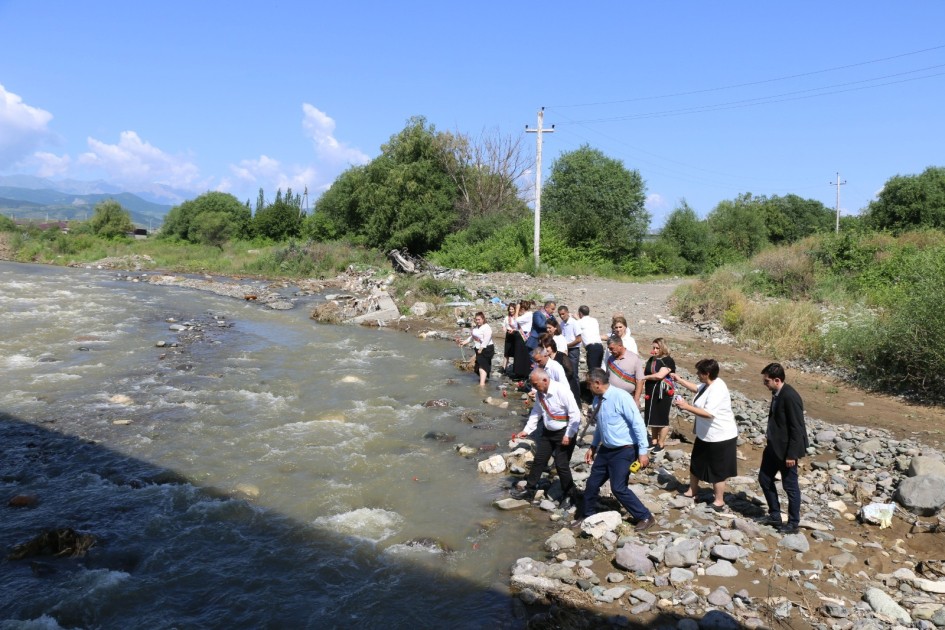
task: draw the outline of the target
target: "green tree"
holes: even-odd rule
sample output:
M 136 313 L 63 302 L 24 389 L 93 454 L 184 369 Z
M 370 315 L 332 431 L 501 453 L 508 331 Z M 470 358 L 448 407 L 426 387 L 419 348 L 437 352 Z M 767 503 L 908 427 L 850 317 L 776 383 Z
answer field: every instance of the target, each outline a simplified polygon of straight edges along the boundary
M 5 232 L 11 232 L 16 231 L 16 225 L 14 221 L 10 218 L 4 215 L 0 215 L 0 231 Z
M 291 188 L 289 188 L 284 198 L 280 188 L 277 192 L 276 199 L 273 203 L 266 205 L 257 211 L 253 218 L 253 228 L 256 235 L 278 241 L 300 236 L 304 217 L 304 212 L 301 206 L 302 200 L 300 195 L 293 195 Z
M 877 199 L 868 205 L 866 216 L 867 223 L 875 229 L 887 229 L 895 231 L 907 230 L 922 227 L 945 228 L 945 167 L 929 167 L 919 175 L 903 176 L 897 175 L 887 181 Z
M 783 197 L 775 196 L 769 198 L 761 197 L 755 198 L 761 206 L 767 230 L 768 241 L 774 244 L 783 244 L 792 243 L 812 234 L 825 232 L 835 229 L 835 213 L 818 200 L 804 199 L 792 193 Z
M 115 238 L 123 236 L 130 232 L 133 232 L 134 228 L 129 212 L 115 200 L 109 199 L 100 202 L 95 206 L 93 215 L 89 221 L 92 232 L 105 238 Z
M 224 244 L 232 238 L 235 230 L 235 226 L 229 214 L 219 211 L 202 212 L 194 218 L 189 229 L 189 235 L 194 241 L 218 247 L 222 250 Z
M 458 189 L 445 168 L 444 142 L 432 125 L 428 125 L 422 116 L 409 119 L 406 127 L 383 146 L 381 154 L 367 165 L 347 170 L 316 203 L 312 218 L 306 223 L 304 231 L 314 237 L 344 236 L 373 247 L 388 249 L 406 247 L 415 253 L 422 254 L 437 248 L 457 224 L 456 198 Z
M 672 211 L 660 233 L 659 240 L 676 248 L 677 253 L 685 262 L 684 268 L 673 266 L 666 271 L 679 272 L 689 274 L 697 274 L 707 270 L 711 255 L 712 243 L 712 236 L 706 221 L 700 219 L 686 201 L 682 200 L 680 204 Z
M 576 247 L 595 248 L 611 259 L 621 259 L 637 252 L 649 226 L 650 214 L 644 209 L 646 187 L 638 171 L 625 168 L 621 161 L 606 157 L 601 151 L 585 145 L 575 151 L 564 153 L 553 163 L 547 186 L 543 194 L 543 218 L 560 228 L 568 243 Z
M 732 200 L 721 201 L 709 214 L 707 219 L 714 241 L 713 255 L 716 263 L 728 262 L 740 259 L 750 258 L 768 244 L 768 232 L 764 220 L 763 203 L 766 199 L 753 197 L 751 193 L 745 193 Z
M 215 191 L 206 193 L 172 208 L 165 219 L 161 234 L 162 238 L 174 238 L 202 244 L 203 227 L 192 230 L 196 218 L 205 213 L 223 213 L 232 225 L 229 232 L 229 238 L 245 238 L 251 235 L 251 214 L 248 202 L 244 204 L 231 194 Z
M 321 241 L 336 240 L 344 237 L 353 240 L 363 240 L 364 217 L 362 213 L 362 194 L 367 185 L 367 170 L 365 166 L 354 166 L 343 172 L 321 196 L 316 202 L 312 213 L 305 220 L 303 226 L 303 234 L 310 238 Z

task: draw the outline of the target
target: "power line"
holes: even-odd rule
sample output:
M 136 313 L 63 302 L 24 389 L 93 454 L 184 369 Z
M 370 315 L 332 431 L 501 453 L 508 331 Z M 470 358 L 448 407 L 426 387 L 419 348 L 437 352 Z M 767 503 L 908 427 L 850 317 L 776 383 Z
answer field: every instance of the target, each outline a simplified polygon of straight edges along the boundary
M 711 88 L 653 96 L 638 97 L 627 99 L 578 104 L 549 106 L 549 109 L 554 109 L 610 105 L 649 100 L 654 100 L 707 93 L 782 81 L 868 65 L 919 54 L 945 48 L 945 44 L 882 58 L 828 68 L 767 79 Z
M 923 68 L 866 79 L 795 91 L 735 101 L 668 110 L 573 121 L 575 123 L 595 123 L 658 118 L 749 107 L 811 98 L 880 87 L 942 76 L 945 72 L 941 72 L 923 76 L 843 89 L 833 89 L 917 73 L 944 67 L 944 63 Z M 821 90 L 832 90 L 826 92 Z M 809 92 L 819 92 L 814 94 Z

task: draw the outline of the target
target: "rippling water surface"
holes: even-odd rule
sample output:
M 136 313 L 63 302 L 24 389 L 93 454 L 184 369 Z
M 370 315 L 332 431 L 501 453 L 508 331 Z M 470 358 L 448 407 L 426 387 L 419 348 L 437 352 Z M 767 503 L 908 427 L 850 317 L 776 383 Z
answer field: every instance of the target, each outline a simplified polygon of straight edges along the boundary
M 83 559 L 41 557 L 0 564 L 0 626 L 22 627 L 518 627 L 505 586 L 513 559 L 539 552 L 528 545 L 535 528 L 524 517 L 496 512 L 489 505 L 500 492 L 500 479 L 477 474 L 474 460 L 458 458 L 450 444 L 422 439 L 431 430 L 449 432 L 466 444 L 504 442 L 522 419 L 496 411 L 486 418 L 492 429 L 461 422 L 464 408 L 488 414 L 470 375 L 457 375 L 452 363 L 460 351 L 446 342 L 424 341 L 394 331 L 317 325 L 308 319 L 309 304 L 282 312 L 208 294 L 118 280 L 115 273 L 0 263 L 0 424 L 1 539 L 6 553 L 45 529 L 69 527 L 95 535 L 100 543 Z M 9 496 L 37 495 L 40 504 L 31 510 L 4 507 Z M 199 334 L 170 332 L 168 319 L 198 323 Z M 453 401 L 450 408 L 425 408 L 422 403 L 433 398 Z M 156 348 L 157 341 L 178 342 L 180 347 Z

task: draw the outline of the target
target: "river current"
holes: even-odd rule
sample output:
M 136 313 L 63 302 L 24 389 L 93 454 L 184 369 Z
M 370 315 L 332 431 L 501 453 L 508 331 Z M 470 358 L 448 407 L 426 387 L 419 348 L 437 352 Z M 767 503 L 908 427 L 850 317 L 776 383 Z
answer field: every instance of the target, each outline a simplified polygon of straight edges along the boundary
M 384 329 L 320 325 L 307 318 L 314 301 L 284 312 L 206 293 L 121 280 L 111 271 L 0 263 L 0 515 L 3 555 L 47 529 L 69 528 L 95 536 L 98 542 L 84 558 L 0 559 L 0 628 L 144 628 L 521 627 L 506 585 L 514 559 L 539 553 L 537 527 L 525 516 L 492 509 L 503 479 L 476 473 L 476 458 L 460 458 L 449 443 L 423 438 L 430 430 L 448 433 L 464 444 L 504 443 L 523 418 L 485 405 L 471 375 L 457 373 L 452 361 L 461 355 L 457 346 Z M 30 509 L 5 506 L 16 495 L 35 495 L 39 503 Z M 486 415 L 476 424 L 461 421 L 464 409 Z M 195 324 L 196 331 L 171 332 L 171 322 Z M 450 407 L 424 407 L 430 399 L 449 399 Z

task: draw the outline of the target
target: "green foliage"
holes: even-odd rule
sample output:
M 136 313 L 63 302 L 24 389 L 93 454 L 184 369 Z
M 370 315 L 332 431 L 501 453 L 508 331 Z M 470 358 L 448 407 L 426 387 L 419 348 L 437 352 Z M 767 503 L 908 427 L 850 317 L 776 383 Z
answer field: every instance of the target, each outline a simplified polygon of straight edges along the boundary
M 110 199 L 98 203 L 95 207 L 93 215 L 89 221 L 89 226 L 94 234 L 107 238 L 113 238 L 124 237 L 128 232 L 133 232 L 134 228 L 130 217 L 130 213 L 126 210 L 116 201 Z
M 229 214 L 219 211 L 209 211 L 198 214 L 192 221 L 188 233 L 196 242 L 218 247 L 222 250 L 224 244 L 232 238 L 236 229 Z
M 638 171 L 626 169 L 620 161 L 607 157 L 600 151 L 586 145 L 576 150 L 563 154 L 554 162 L 546 189 L 543 194 L 543 218 L 558 229 L 572 247 L 596 247 L 615 262 L 638 251 L 648 228 L 650 217 L 644 206 L 646 188 Z
M 313 213 L 304 220 L 302 231 L 304 236 L 321 241 L 337 240 L 343 237 L 350 238 L 357 238 L 363 235 L 365 216 L 368 210 L 362 207 L 362 195 L 368 185 L 367 169 L 363 166 L 354 166 L 343 172 L 316 202 Z
M 916 252 L 900 260 L 900 274 L 885 307 L 874 312 L 871 316 L 860 318 L 846 325 L 834 326 L 827 335 L 838 359 L 856 372 L 865 383 L 887 391 L 905 391 L 939 400 L 945 399 L 945 308 L 945 247 L 940 246 Z
M 201 239 L 208 234 L 215 234 L 215 231 L 206 231 L 206 222 L 195 228 L 195 219 L 203 213 L 222 213 L 231 225 L 228 234 L 229 238 L 247 238 L 251 232 L 251 215 L 249 207 L 230 194 L 215 191 L 206 193 L 172 208 L 166 217 L 161 232 L 161 237 L 167 239 L 177 239 L 193 243 L 207 243 Z
M 693 263 L 684 257 L 674 241 L 661 238 L 651 242 L 644 242 L 640 256 L 631 260 L 626 272 L 636 275 L 650 275 L 659 274 L 682 275 L 695 273 Z
M 694 210 L 684 201 L 670 214 L 658 238 L 662 248 L 659 258 L 664 259 L 664 265 L 667 273 L 699 274 L 706 270 L 711 259 L 712 237 L 707 222 L 699 219 Z M 683 260 L 681 266 L 678 259 Z M 650 256 L 657 252 L 653 251 Z
M 270 249 L 253 261 L 245 264 L 242 270 L 252 273 L 296 277 L 304 277 L 334 275 L 344 270 L 350 265 L 373 267 L 381 267 L 386 265 L 386 260 L 380 252 L 353 245 L 348 242 L 323 243 L 310 241 L 304 244 L 291 240 L 287 245 Z
M 945 228 L 945 167 L 929 167 L 919 175 L 907 176 L 898 175 L 888 180 L 879 194 L 877 200 L 871 202 L 867 208 L 866 221 L 872 229 L 898 231 L 914 229 L 920 227 Z
M 473 221 L 467 229 L 447 237 L 442 247 L 437 251 L 430 254 L 429 258 L 435 264 L 477 272 L 504 271 L 522 271 L 531 255 L 533 237 L 531 217 L 524 217 L 513 222 L 496 215 L 481 218 Z
M 809 237 L 791 246 L 767 249 L 747 262 L 723 267 L 704 280 L 680 288 L 674 295 L 674 312 L 685 318 L 719 320 L 741 343 L 763 349 L 782 358 L 823 358 L 851 368 L 864 383 L 889 391 L 945 399 L 945 295 L 945 231 L 923 230 L 894 237 L 886 233 L 840 233 Z
M 814 263 L 809 251 L 809 245 L 803 242 L 789 246 L 766 249 L 751 259 L 752 272 L 746 275 L 743 285 L 748 293 L 757 293 L 770 297 L 780 297 L 792 299 L 801 299 L 807 297 L 815 286 Z
M 381 155 L 364 167 L 355 167 L 346 171 L 318 201 L 312 219 L 306 223 L 303 233 L 315 238 L 336 238 L 340 236 L 361 240 L 369 246 L 386 249 L 407 247 L 413 253 L 422 254 L 437 248 L 457 223 L 457 212 L 454 205 L 458 192 L 455 184 L 446 169 L 443 143 L 434 127 L 421 117 L 413 117 L 401 132 L 395 135 L 383 146 Z
M 301 206 L 302 202 L 301 196 L 293 194 L 290 187 L 283 199 L 281 188 L 278 191 L 274 202 L 257 209 L 256 213 L 253 218 L 253 230 L 256 235 L 276 241 L 280 241 L 301 236 L 304 214 Z
M 707 221 L 713 235 L 715 244 L 713 255 L 716 262 L 721 263 L 750 257 L 762 249 L 768 242 L 767 228 L 764 222 L 764 216 L 761 203 L 748 192 L 732 200 L 722 201 L 708 214 Z
M 783 197 L 775 196 L 769 198 L 756 196 L 755 201 L 759 204 L 767 232 L 767 240 L 773 244 L 786 244 L 793 243 L 807 236 L 818 233 L 824 233 L 834 230 L 835 224 L 834 211 L 830 210 L 819 201 L 810 199 L 804 199 L 796 195 L 790 194 Z
M 11 232 L 16 231 L 17 228 L 15 222 L 10 218 L 4 215 L 0 215 L 0 232 Z

